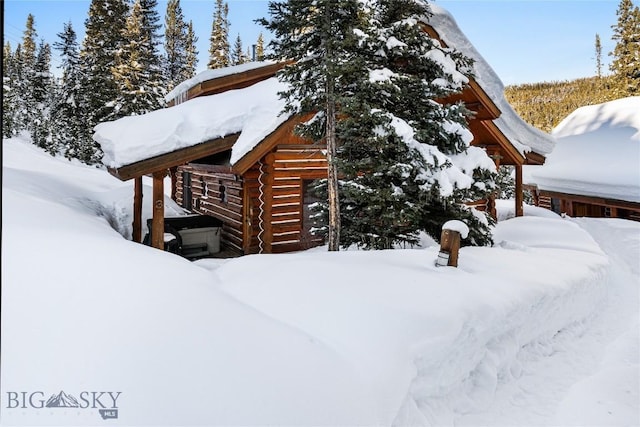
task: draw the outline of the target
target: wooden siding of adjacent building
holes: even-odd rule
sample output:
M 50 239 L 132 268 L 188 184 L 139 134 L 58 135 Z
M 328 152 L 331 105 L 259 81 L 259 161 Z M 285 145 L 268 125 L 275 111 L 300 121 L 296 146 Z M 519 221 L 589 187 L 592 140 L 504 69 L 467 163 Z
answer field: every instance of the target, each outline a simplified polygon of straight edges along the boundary
M 222 168 L 218 168 L 206 165 L 187 165 L 179 167 L 177 173 L 176 202 L 192 212 L 212 216 L 220 219 L 223 223 L 221 238 L 221 243 L 224 248 L 231 249 L 243 254 L 243 243 L 244 219 L 243 200 L 244 192 L 242 180 L 236 175 L 230 172 L 221 172 Z M 185 184 L 184 180 L 185 172 L 190 173 L 191 205 L 186 207 L 184 194 Z
M 530 185 L 526 188 L 532 191 L 534 198 L 534 202 L 536 206 L 544 208 L 573 217 L 618 218 L 640 221 L 640 203 L 626 201 L 593 196 L 589 196 L 572 194 L 542 190 L 538 190 L 535 185 Z

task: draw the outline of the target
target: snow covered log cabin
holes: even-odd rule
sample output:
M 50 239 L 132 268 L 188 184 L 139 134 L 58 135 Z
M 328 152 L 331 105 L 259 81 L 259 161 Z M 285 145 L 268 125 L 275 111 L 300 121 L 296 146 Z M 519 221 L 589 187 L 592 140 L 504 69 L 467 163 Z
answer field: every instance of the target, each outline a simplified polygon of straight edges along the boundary
M 640 97 L 629 97 L 597 105 L 581 107 L 565 118 L 551 133 L 557 138 L 557 145 L 545 165 L 526 167 L 525 178 L 527 186 L 532 188 L 536 205 L 575 217 L 610 217 L 640 221 Z
M 303 249 L 322 243 L 310 233 L 313 223 L 309 215 L 309 206 L 317 201 L 309 190 L 310 182 L 327 176 L 327 164 L 323 147 L 294 135 L 293 128 L 305 117 L 288 117 L 282 114 L 284 103 L 277 94 L 287 87 L 277 79 L 276 72 L 286 64 L 255 62 L 223 69 L 208 70 L 181 84 L 166 96 L 169 108 L 98 125 L 94 137 L 104 152 L 103 162 L 112 174 L 122 180 L 135 179 L 134 212 L 134 240 L 140 240 L 142 175 L 154 175 L 154 211 L 152 245 L 163 248 L 163 179 L 169 170 L 172 178 L 172 198 L 191 212 L 214 216 L 223 221 L 222 246 L 240 254 L 285 252 Z M 522 165 L 526 164 L 541 165 L 555 144 L 552 137 L 529 126 L 516 114 L 504 97 L 504 87 L 495 73 L 471 44 L 448 13 L 435 5 L 431 5 L 433 16 L 424 18 L 420 25 L 444 47 L 452 47 L 474 60 L 474 77 L 461 94 L 440 102 L 463 102 L 475 114 L 468 124 L 474 138 L 471 145 L 483 148 L 497 165 L 514 165 L 516 172 L 516 214 L 523 215 Z M 477 209 L 492 209 L 491 200 L 478 202 Z

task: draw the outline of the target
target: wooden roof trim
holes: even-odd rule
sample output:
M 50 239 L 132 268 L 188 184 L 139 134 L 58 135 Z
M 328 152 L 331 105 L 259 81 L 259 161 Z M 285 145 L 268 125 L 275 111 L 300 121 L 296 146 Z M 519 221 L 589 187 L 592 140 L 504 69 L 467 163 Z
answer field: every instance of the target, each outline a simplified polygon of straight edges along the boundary
M 541 189 L 538 186 L 539 195 L 555 198 L 575 201 L 580 203 L 597 204 L 595 205 L 608 206 L 639 211 L 640 211 L 640 203 L 598 196 L 581 195 L 569 193 L 565 193 L 560 191 L 552 191 Z
M 313 114 L 306 115 L 293 117 L 281 124 L 278 128 L 265 138 L 256 146 L 246 154 L 232 166 L 232 170 L 239 175 L 243 175 L 255 164 L 278 145 L 284 142 L 291 142 L 292 138 L 302 141 L 306 141 L 302 138 L 294 136 L 294 130 L 296 125 L 311 118 Z
M 201 82 L 188 90 L 187 95 L 187 100 L 197 97 L 207 95 L 212 95 L 234 89 L 240 89 L 248 87 L 256 83 L 267 79 L 274 76 L 277 72 L 288 64 L 288 62 L 279 62 L 273 64 L 245 71 L 215 78 Z M 175 105 L 176 97 L 167 103 L 171 106 Z
M 167 153 L 116 168 L 108 168 L 109 173 L 121 180 L 124 181 L 144 175 L 164 170 L 187 163 L 194 160 L 225 151 L 230 150 L 238 138 L 240 133 L 204 142 L 193 146 L 183 148 Z
M 531 151 L 526 153 L 525 152 L 525 156 L 526 164 L 531 165 L 543 165 L 545 162 L 546 158 L 544 155 Z
M 521 165 L 525 163 L 525 158 L 510 142 L 505 135 L 501 132 L 493 121 L 480 121 L 479 123 L 493 138 L 500 146 L 502 154 L 504 154 L 510 162 L 506 162 L 503 164 L 519 164 Z M 482 145 L 482 141 L 478 141 L 478 145 Z

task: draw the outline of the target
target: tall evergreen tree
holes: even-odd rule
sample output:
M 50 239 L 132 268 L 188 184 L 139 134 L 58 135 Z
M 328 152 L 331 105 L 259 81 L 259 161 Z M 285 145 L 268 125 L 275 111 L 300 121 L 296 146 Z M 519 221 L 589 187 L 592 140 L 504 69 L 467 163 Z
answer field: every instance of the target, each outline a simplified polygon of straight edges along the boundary
M 195 74 L 197 66 L 198 60 L 198 53 L 196 45 L 198 40 L 198 38 L 195 34 L 192 21 L 189 21 L 187 30 L 186 59 L 186 63 L 184 71 L 182 78 L 183 81 L 192 78 Z
M 19 62 L 17 64 L 19 70 L 17 84 L 17 89 L 20 93 L 19 106 L 19 129 L 31 132 L 37 119 L 38 104 L 36 98 L 34 83 L 36 75 L 37 43 L 36 45 L 37 32 L 35 28 L 35 19 L 33 15 L 29 14 L 26 21 L 25 28 L 21 45 L 21 53 L 18 57 Z
M 55 155 L 55 149 L 52 144 L 50 129 L 50 122 L 49 118 L 50 110 L 50 106 L 52 99 L 51 95 L 54 89 L 54 85 L 50 68 L 51 58 L 51 50 L 48 44 L 43 41 L 39 42 L 33 76 L 31 82 L 31 87 L 33 104 L 31 130 L 32 141 L 37 145 Z
M 640 10 L 638 6 L 634 6 L 631 0 L 621 0 L 618 9 L 616 13 L 618 18 L 616 24 L 612 26 L 613 30 L 613 34 L 612 39 L 616 41 L 614 51 L 610 53 L 614 58 L 611 63 L 610 68 L 613 73 L 621 96 L 628 96 L 640 94 Z
M 80 53 L 83 86 L 87 89 L 87 100 L 86 107 L 89 114 L 87 122 L 87 126 L 92 129 L 95 125 L 103 121 L 113 120 L 120 117 L 115 110 L 115 102 L 118 95 L 118 87 L 111 71 L 116 64 L 116 54 L 125 45 L 124 30 L 126 19 L 128 15 L 128 5 L 126 0 L 91 0 L 88 17 L 85 22 L 85 35 Z
M 50 93 L 52 84 L 53 84 L 51 70 L 51 49 L 49 44 L 41 40 L 39 44 L 34 69 L 34 74 L 32 82 L 34 99 L 37 104 L 46 104 L 48 95 Z
M 115 103 L 115 110 L 120 117 L 124 116 L 141 114 L 161 108 L 164 104 L 165 89 L 162 75 L 161 62 L 156 50 L 156 43 L 149 37 L 154 37 L 152 14 L 145 7 L 156 1 L 142 0 L 136 0 L 132 7 L 131 13 L 126 20 L 123 36 L 126 41 L 116 55 L 116 65 L 111 69 L 118 89 L 117 97 Z
M 24 33 L 23 31 L 22 48 L 22 55 L 24 68 L 31 71 L 35 66 L 37 51 L 36 38 L 37 40 L 37 33 L 35 29 L 35 17 L 30 13 L 27 17 Z
M 244 53 L 243 48 L 242 41 L 240 35 L 238 34 L 234 44 L 233 50 L 231 54 L 231 65 L 239 65 L 247 62 L 247 58 Z
M 184 20 L 179 0 L 168 0 L 165 16 L 165 34 L 164 38 L 165 56 L 166 60 L 165 65 L 165 75 L 168 82 L 168 88 L 171 89 L 176 86 L 181 75 L 182 67 L 185 65 L 186 49 L 185 43 L 187 26 Z
M 3 47 L 2 67 L 3 87 L 2 112 L 2 133 L 3 137 L 9 138 L 15 135 L 18 131 L 17 114 L 18 107 L 17 100 L 18 96 L 17 87 L 17 75 L 15 55 L 12 51 L 11 44 L 7 41 Z
M 155 78 L 162 80 L 162 65 L 163 59 L 159 49 L 162 42 L 162 38 L 160 32 L 162 25 L 160 22 L 161 19 L 157 9 L 158 4 L 157 0 L 138 0 L 140 3 L 142 18 L 140 21 L 142 26 L 142 32 L 149 44 L 149 48 L 145 50 L 145 63 L 151 68 L 150 72 L 155 73 Z
M 224 68 L 228 66 L 230 62 L 230 45 L 228 35 L 229 31 L 228 10 L 228 4 L 222 0 L 216 0 L 216 4 L 212 26 L 210 41 L 208 69 Z
M 602 47 L 600 38 L 599 34 L 596 34 L 595 39 L 595 50 L 596 72 L 596 76 L 600 78 L 601 76 L 602 78 Z
M 359 0 L 319 0 L 312 2 L 300 0 L 290 0 L 285 2 L 269 2 L 270 21 L 264 18 L 257 21 L 275 34 L 275 39 L 270 43 L 273 53 L 270 57 L 277 60 L 290 59 L 297 61 L 279 72 L 280 79 L 290 84 L 290 88 L 281 95 L 289 100 L 287 111 L 296 114 L 315 114 L 312 119 L 296 129 L 300 134 L 317 142 L 324 141 L 327 148 L 328 172 L 327 184 L 328 210 L 328 243 L 330 252 L 338 250 L 340 239 L 340 211 L 338 192 L 336 121 L 342 106 L 351 92 L 343 77 L 355 73 L 361 63 L 357 59 L 357 39 L 353 31 L 359 27 Z
M 471 229 L 469 240 L 474 244 L 490 244 L 489 217 L 465 207 L 465 203 L 485 198 L 495 186 L 495 166 L 485 152 L 469 145 L 472 138 L 466 120 L 468 112 L 462 104 L 448 105 L 434 102 L 461 91 L 471 75 L 472 61 L 451 49 L 444 49 L 421 28 L 419 21 L 431 16 L 427 4 L 413 0 L 376 0 L 360 43 L 360 47 L 368 73 L 353 77 L 354 96 L 344 108 L 345 118 L 339 122 L 339 134 L 343 143 L 339 151 L 341 177 L 341 200 L 343 232 L 342 244 L 348 246 L 353 244 L 370 249 L 387 249 L 399 244 L 416 244 L 421 231 L 438 240 L 443 222 L 453 219 L 463 219 Z M 481 160 L 470 163 L 469 170 L 459 168 L 460 158 Z M 456 64 L 452 71 L 446 64 Z
M 257 40 L 255 50 L 255 60 L 260 61 L 264 60 L 265 55 L 264 46 L 264 38 L 262 33 L 260 33 Z
M 65 157 L 78 159 L 90 165 L 97 161 L 98 152 L 92 138 L 92 129 L 86 125 L 88 112 L 85 103 L 87 97 L 83 87 L 80 66 L 79 46 L 76 33 L 70 21 L 64 25 L 63 31 L 57 34 L 59 40 L 54 43 L 53 47 L 60 52 L 62 74 L 59 88 L 52 103 L 51 122 L 52 145 L 56 151 L 62 153 Z

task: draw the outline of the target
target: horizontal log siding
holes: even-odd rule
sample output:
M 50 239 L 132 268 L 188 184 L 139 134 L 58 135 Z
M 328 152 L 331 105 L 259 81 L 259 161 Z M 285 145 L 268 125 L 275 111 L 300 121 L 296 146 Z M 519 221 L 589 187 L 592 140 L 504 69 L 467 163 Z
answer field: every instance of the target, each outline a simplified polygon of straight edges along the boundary
M 176 197 L 177 203 L 193 212 L 212 216 L 222 220 L 223 224 L 221 238 L 221 245 L 242 253 L 243 249 L 243 182 L 233 174 L 212 172 L 196 166 L 189 165 L 178 167 L 178 175 Z M 183 206 L 183 188 L 182 175 L 185 171 L 191 173 L 192 207 Z M 226 201 L 221 200 L 221 186 L 225 186 Z M 205 195 L 203 182 L 206 183 L 207 191 Z
M 271 161 L 273 165 L 272 210 L 271 220 L 272 240 L 271 249 L 273 253 L 280 253 L 304 249 L 308 248 L 308 242 L 301 241 L 303 222 L 302 214 L 303 196 L 302 180 L 327 178 L 327 162 L 322 150 L 317 147 L 309 146 L 279 146 L 276 151 L 266 158 L 267 162 Z

